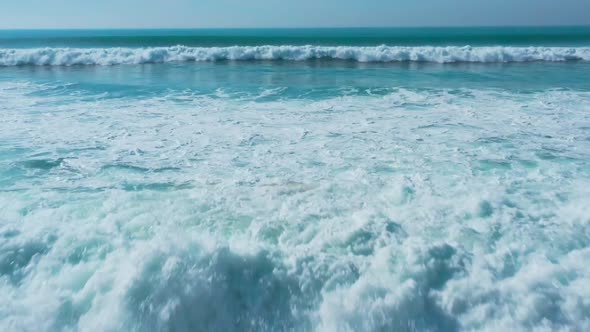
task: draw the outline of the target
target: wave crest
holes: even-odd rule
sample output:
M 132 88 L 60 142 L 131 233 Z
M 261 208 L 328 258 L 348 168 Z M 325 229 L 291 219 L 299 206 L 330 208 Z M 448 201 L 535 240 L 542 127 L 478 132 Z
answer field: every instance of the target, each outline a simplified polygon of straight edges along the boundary
M 590 47 L 576 47 L 572 48 L 558 47 L 472 47 L 468 46 L 462 47 L 449 46 L 445 47 L 410 47 L 388 46 L 362 47 L 336 46 L 311 46 L 244 46 L 222 47 L 188 47 L 182 46 L 147 48 L 47 48 L 25 49 L 0 49 L 0 66 L 54 66 L 141 64 L 176 62 L 194 62 L 272 60 L 302 61 L 309 60 L 342 60 L 362 62 L 418 62 L 451 63 L 463 62 L 480 63 L 532 62 L 537 61 L 557 62 L 572 61 L 590 61 Z

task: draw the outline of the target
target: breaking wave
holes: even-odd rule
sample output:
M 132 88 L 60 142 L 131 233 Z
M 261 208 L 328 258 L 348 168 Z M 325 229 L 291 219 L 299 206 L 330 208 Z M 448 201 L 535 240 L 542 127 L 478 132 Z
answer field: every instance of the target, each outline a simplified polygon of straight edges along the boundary
M 367 47 L 332 46 L 311 46 L 243 46 L 221 47 L 187 47 L 183 46 L 146 48 L 48 48 L 22 49 L 0 49 L 0 66 L 58 66 L 91 65 L 150 64 L 154 63 L 183 62 L 277 60 L 295 61 L 318 60 L 341 60 L 363 62 L 412 62 L 457 63 L 463 62 L 480 63 L 539 62 L 590 61 L 590 47 L 504 47 L 500 46 L 490 47 L 453 47 L 433 47 L 429 46 L 415 47 L 383 46 Z

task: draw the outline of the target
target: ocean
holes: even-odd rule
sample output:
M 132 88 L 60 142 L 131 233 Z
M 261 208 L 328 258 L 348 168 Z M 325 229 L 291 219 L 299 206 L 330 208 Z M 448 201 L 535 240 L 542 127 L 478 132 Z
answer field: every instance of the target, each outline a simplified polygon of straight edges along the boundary
M 0 331 L 590 331 L 590 27 L 514 28 L 225 29 L 179 30 L 0 30 Z

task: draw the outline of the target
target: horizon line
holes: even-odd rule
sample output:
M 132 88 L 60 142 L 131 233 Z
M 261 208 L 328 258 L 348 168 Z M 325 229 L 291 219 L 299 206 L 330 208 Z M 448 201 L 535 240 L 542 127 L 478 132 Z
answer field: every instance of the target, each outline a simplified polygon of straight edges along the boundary
M 516 24 L 512 25 L 443 25 L 389 26 L 288 26 L 266 27 L 107 27 L 70 27 L 66 28 L 62 27 L 15 28 L 0 28 L 0 31 L 30 31 L 49 30 L 72 31 L 105 30 L 274 30 L 281 30 L 279 29 L 290 30 L 333 29 L 425 29 L 448 28 L 579 28 L 586 27 L 590 28 L 590 24 L 573 24 L 575 25 L 563 24 L 535 25 L 521 25 Z

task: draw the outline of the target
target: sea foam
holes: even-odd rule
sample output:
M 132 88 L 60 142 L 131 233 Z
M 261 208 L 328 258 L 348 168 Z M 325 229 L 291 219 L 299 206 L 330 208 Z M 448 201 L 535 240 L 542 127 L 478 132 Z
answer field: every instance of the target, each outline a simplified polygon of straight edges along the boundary
M 342 60 L 362 62 L 412 62 L 457 63 L 463 62 L 480 63 L 532 62 L 537 61 L 555 62 L 574 61 L 590 61 L 590 48 L 586 47 L 472 47 L 468 46 L 460 47 L 453 46 L 443 47 L 424 46 L 420 47 L 383 46 L 367 47 L 337 46 L 243 46 L 221 47 L 188 47 L 184 46 L 137 48 L 46 48 L 24 49 L 0 49 L 0 66 L 30 66 L 114 65 L 125 64 L 143 64 L 177 62 L 280 60 L 295 61 L 318 60 Z
M 0 84 L 0 142 L 4 143 L 0 161 L 0 331 L 331 331 L 590 331 L 590 266 L 586 262 L 590 252 L 590 184 L 588 115 L 590 95 L 587 91 L 547 90 L 530 93 L 491 90 L 394 89 L 383 95 L 332 96 L 319 100 L 296 99 L 245 101 L 240 97 L 194 96 L 187 91 L 149 97 L 91 98 L 75 85 L 64 87 L 30 83 Z M 51 92 L 58 88 L 68 89 L 67 98 Z

